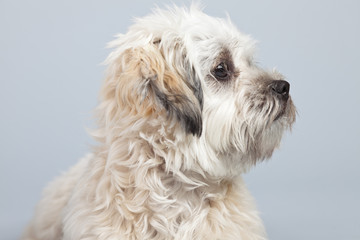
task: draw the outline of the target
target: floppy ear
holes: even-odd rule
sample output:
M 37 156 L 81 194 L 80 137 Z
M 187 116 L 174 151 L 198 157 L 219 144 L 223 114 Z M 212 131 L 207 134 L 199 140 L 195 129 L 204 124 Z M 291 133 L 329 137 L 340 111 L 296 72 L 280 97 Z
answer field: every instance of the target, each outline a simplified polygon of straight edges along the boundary
M 166 112 L 168 118 L 175 119 L 180 123 L 185 131 L 194 135 L 200 136 L 202 131 L 202 106 L 203 98 L 201 84 L 194 70 L 182 56 L 182 61 L 172 62 L 173 66 L 169 66 L 164 57 L 164 52 L 161 52 L 158 44 L 148 44 L 148 45 L 125 50 L 119 59 L 116 60 L 115 67 L 117 64 L 117 83 L 115 96 L 119 105 L 125 107 L 130 107 L 139 114 L 142 112 L 146 114 Z M 180 69 L 177 69 L 176 62 L 178 63 Z

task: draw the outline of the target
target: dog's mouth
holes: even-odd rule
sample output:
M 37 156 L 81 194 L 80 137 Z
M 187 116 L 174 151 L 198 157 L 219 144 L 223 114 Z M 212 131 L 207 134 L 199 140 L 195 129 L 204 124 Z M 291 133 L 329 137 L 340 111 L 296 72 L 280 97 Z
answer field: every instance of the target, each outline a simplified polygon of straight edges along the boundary
M 282 105 L 275 117 L 274 120 L 275 121 L 276 121 L 282 117 L 286 114 L 286 111 L 288 107 L 290 99 L 289 101 L 289 96 L 288 98 L 280 100 L 281 103 L 280 104 Z
M 287 103 L 286 105 L 285 103 L 283 108 L 282 106 L 282 108 L 276 116 L 274 120 L 275 121 L 276 121 L 282 117 L 285 113 Z

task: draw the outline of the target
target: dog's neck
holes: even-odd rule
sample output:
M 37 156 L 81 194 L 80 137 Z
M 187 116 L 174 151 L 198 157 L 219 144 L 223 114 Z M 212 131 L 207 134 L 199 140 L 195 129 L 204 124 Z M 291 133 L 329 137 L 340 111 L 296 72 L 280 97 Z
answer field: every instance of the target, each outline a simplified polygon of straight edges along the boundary
M 191 232 L 195 234 L 213 234 L 208 230 L 215 227 L 220 239 L 226 233 L 221 229 L 233 229 L 233 234 L 241 234 L 237 232 L 246 223 L 241 216 L 248 218 L 258 218 L 252 213 L 244 213 L 238 206 L 247 206 L 249 197 L 240 177 L 226 178 L 209 174 L 208 171 L 213 171 L 216 162 L 208 166 L 202 163 L 210 161 L 221 161 L 221 159 L 206 159 L 209 153 L 199 138 L 181 133 L 181 126 L 173 125 L 167 128 L 161 125 L 161 121 L 149 121 L 140 118 L 133 121 L 127 120 L 128 124 L 118 124 L 122 121 L 117 122 L 119 127 L 111 127 L 111 134 L 105 127 L 99 130 L 98 138 L 102 144 L 95 151 L 95 157 L 90 164 L 98 166 L 89 166 L 89 169 L 98 169 L 92 175 L 98 186 L 93 198 L 104 211 L 108 209 L 117 209 L 116 224 L 121 224 L 126 228 L 137 228 L 137 231 L 147 231 L 149 239 L 156 232 L 163 232 L 164 236 Z M 194 235 L 189 235 L 187 239 L 192 239 Z

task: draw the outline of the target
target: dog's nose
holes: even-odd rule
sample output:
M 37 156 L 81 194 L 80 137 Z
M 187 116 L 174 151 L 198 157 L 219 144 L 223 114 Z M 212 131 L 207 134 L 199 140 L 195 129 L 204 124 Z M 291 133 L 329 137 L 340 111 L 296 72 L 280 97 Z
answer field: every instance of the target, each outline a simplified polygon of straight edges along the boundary
M 279 97 L 285 100 L 287 100 L 289 96 L 290 85 L 287 81 L 281 80 L 274 80 L 271 84 L 271 90 Z

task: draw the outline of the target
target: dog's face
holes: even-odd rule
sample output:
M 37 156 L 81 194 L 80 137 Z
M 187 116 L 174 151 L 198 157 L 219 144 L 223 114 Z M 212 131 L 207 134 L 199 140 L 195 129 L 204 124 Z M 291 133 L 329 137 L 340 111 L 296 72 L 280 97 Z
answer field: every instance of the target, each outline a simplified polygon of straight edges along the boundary
M 284 130 L 291 127 L 295 119 L 295 108 L 289 94 L 289 84 L 278 71 L 266 71 L 260 68 L 253 59 L 254 51 L 254 42 L 247 36 L 240 33 L 229 21 L 210 17 L 196 9 L 187 10 L 174 9 L 169 11 L 158 11 L 154 14 L 138 20 L 126 35 L 121 36 L 110 45 L 117 48 L 108 58 L 109 70 L 103 93 L 104 102 L 116 99 L 116 104 L 121 110 L 107 110 L 108 122 L 116 122 L 115 118 L 126 115 L 139 116 L 152 124 L 145 129 L 137 129 L 144 135 L 155 134 L 176 142 L 182 140 L 188 143 L 188 153 L 198 159 L 200 168 L 213 175 L 233 175 L 257 161 L 270 157 L 275 148 L 279 145 Z M 116 116 L 116 111 L 122 112 Z M 136 119 L 133 124 L 139 124 Z

